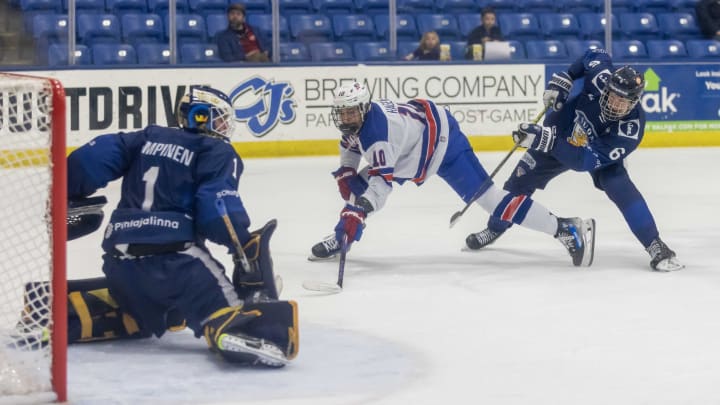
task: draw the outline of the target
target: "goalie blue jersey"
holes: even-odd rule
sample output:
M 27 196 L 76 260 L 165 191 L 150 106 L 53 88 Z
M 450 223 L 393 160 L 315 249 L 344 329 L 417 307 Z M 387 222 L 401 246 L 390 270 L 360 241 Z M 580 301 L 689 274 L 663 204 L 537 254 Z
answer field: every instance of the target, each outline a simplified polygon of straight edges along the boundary
M 248 227 L 250 222 L 237 190 L 243 167 L 241 159 L 228 142 L 182 129 L 150 126 L 140 131 L 99 136 L 68 156 L 68 199 L 89 196 L 115 179 L 123 177 L 121 198 L 106 229 L 103 247 L 107 252 L 114 252 L 116 247 L 131 244 L 148 244 L 159 245 L 183 242 L 201 242 L 205 239 L 234 248 L 216 206 L 216 199 L 223 198 L 234 227 L 242 242 L 249 239 Z
M 610 57 L 603 49 L 587 50 L 585 55 L 571 65 L 567 73 L 575 80 L 584 79 L 583 88 L 579 94 L 570 98 L 561 111 L 549 113 L 544 121 L 544 127 L 555 127 L 556 135 L 555 145 L 551 155 L 571 169 L 578 171 L 592 171 L 621 162 L 639 146 L 644 134 L 645 114 L 639 102 L 628 115 L 617 121 L 606 121 L 601 117 L 599 100 L 601 93 L 614 70 Z

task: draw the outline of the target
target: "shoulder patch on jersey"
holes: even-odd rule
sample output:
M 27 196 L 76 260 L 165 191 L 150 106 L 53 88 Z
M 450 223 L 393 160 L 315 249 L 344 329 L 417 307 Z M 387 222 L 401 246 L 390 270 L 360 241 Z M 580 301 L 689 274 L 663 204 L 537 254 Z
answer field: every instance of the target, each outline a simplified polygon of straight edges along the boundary
M 639 119 L 633 119 L 628 121 L 620 120 L 618 124 L 618 135 L 628 138 L 636 140 L 639 138 L 640 128 Z
M 603 70 L 596 74 L 592 79 L 592 83 L 599 93 L 603 90 L 611 76 L 611 72 L 607 69 L 603 69 Z

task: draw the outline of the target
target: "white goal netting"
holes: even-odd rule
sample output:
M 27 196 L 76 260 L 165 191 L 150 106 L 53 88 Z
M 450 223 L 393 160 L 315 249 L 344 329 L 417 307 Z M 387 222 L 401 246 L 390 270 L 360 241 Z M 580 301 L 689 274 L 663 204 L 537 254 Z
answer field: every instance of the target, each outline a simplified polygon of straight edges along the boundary
M 65 218 L 54 218 L 55 209 L 60 202 L 54 200 L 54 170 L 51 151 L 53 145 L 52 114 L 55 88 L 50 80 L 12 75 L 0 74 L 0 403 L 18 403 L 39 402 L 57 399 L 54 389 L 53 348 L 52 293 L 54 242 L 65 235 L 55 235 L 53 225 L 61 224 L 65 227 Z M 64 137 L 61 141 L 64 150 Z

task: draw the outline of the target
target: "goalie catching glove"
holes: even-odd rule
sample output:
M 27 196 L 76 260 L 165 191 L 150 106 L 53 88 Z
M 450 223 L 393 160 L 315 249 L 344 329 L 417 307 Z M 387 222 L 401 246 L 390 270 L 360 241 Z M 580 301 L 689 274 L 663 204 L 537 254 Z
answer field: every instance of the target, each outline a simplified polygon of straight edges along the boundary
M 554 73 L 551 80 L 549 81 L 546 89 L 543 94 L 543 102 L 545 106 L 551 106 L 556 111 L 560 111 L 565 103 L 568 97 L 573 84 L 573 81 L 569 74 L 565 72 L 561 72 L 559 73 Z
M 516 144 L 522 147 L 539 151 L 545 153 L 549 153 L 553 148 L 555 140 L 555 127 L 546 127 L 534 124 L 522 123 L 517 130 L 512 133 L 513 138 Z

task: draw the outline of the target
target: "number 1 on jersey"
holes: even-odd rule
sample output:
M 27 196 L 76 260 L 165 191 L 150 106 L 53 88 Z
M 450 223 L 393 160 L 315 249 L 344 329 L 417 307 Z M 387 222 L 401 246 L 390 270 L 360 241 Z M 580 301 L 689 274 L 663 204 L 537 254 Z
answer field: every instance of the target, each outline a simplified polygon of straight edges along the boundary
M 145 196 L 141 208 L 144 211 L 150 211 L 153 203 L 154 197 L 154 187 L 159 175 L 159 166 L 153 166 L 144 173 L 142 180 L 146 182 L 145 187 Z

